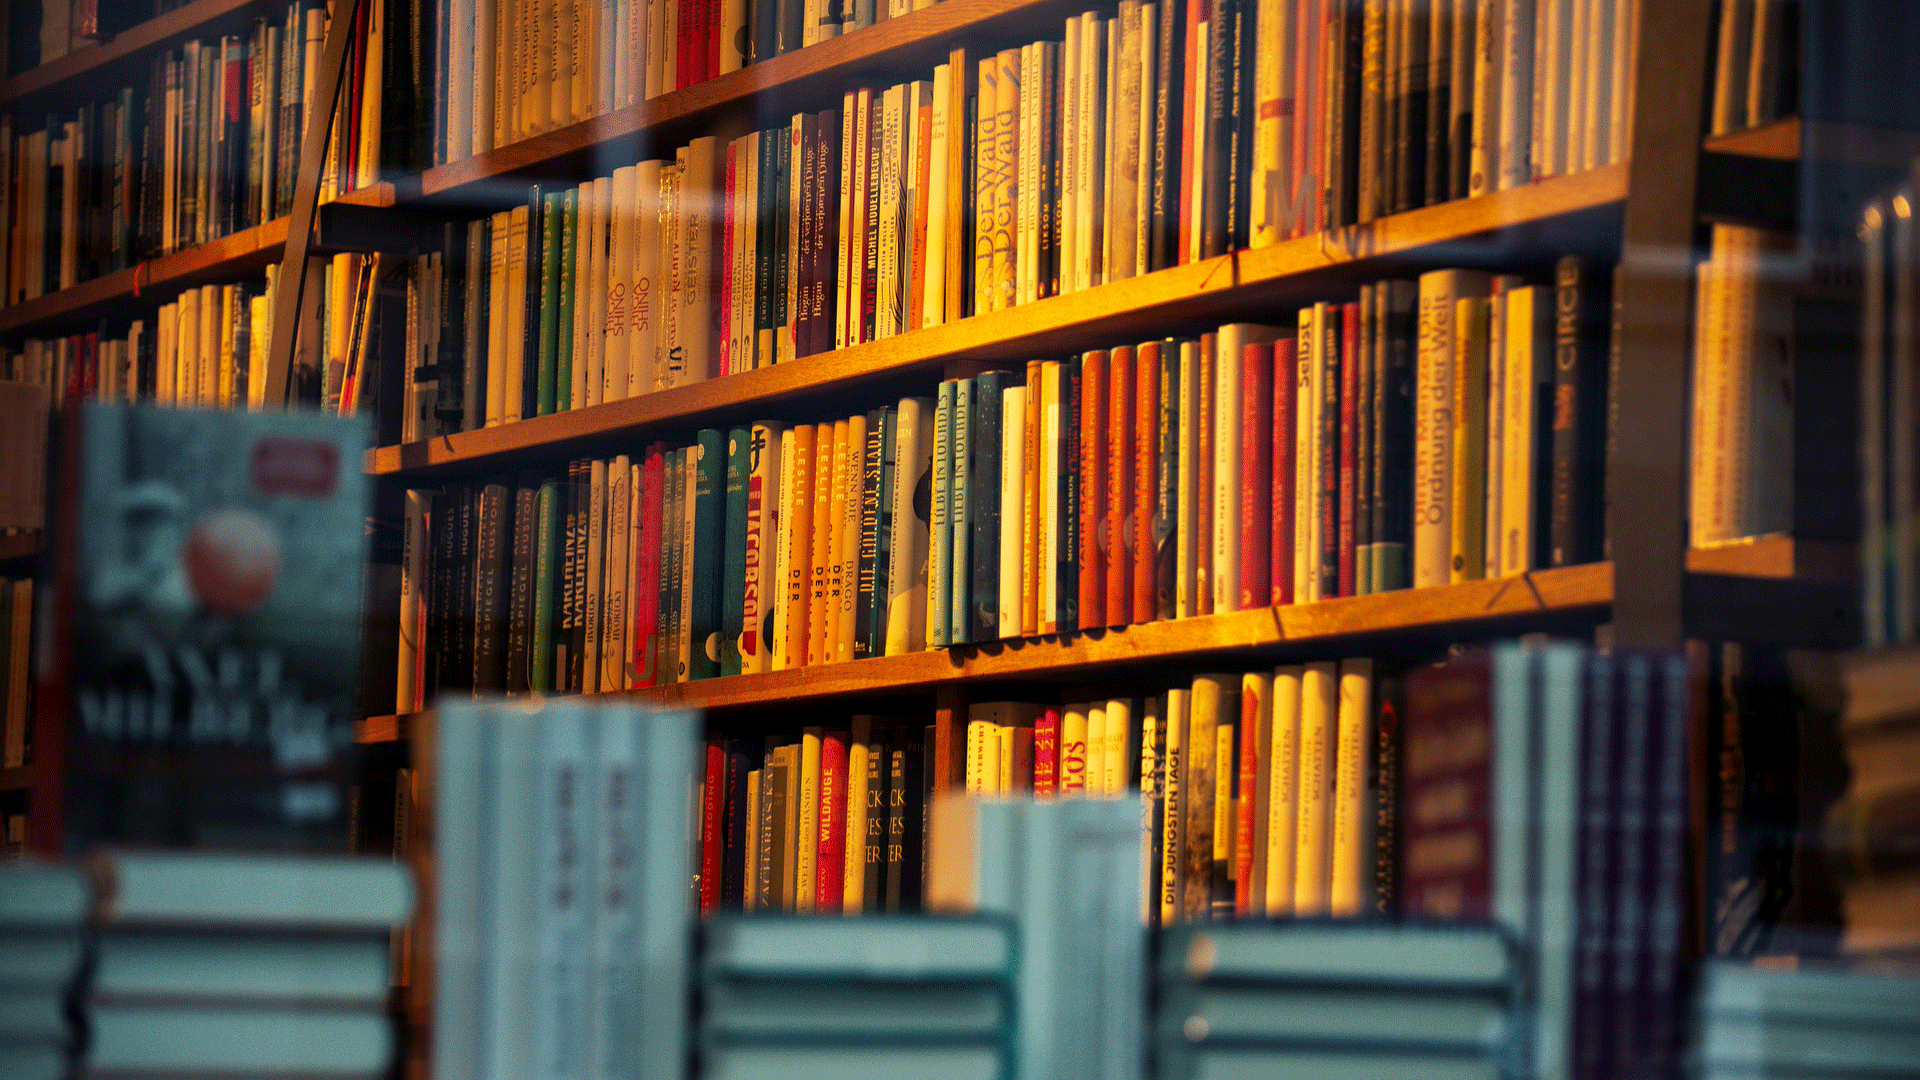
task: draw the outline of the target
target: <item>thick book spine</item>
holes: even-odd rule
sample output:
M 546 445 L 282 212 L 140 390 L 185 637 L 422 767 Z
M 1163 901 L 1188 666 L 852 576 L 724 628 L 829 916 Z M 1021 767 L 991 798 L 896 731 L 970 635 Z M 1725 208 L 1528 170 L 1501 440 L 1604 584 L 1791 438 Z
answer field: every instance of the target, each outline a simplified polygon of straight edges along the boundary
M 815 456 L 817 429 L 810 425 L 798 425 L 783 434 L 782 459 L 782 502 L 779 529 L 781 537 L 781 590 L 776 606 L 776 635 L 774 639 L 774 669 L 798 668 L 804 664 L 808 639 L 809 594 L 814 483 L 816 479 Z
M 1150 551 L 1154 566 L 1154 619 L 1171 619 L 1176 614 L 1177 530 L 1180 468 L 1181 344 L 1175 339 L 1166 339 L 1142 347 L 1143 356 L 1150 346 L 1157 354 L 1153 364 L 1159 373 L 1154 424 L 1155 452 L 1155 480 L 1151 546 Z
M 1077 566 L 1080 624 L 1087 627 L 1110 625 L 1121 620 L 1109 618 L 1105 606 L 1106 558 L 1109 539 L 1104 520 L 1108 510 L 1108 455 L 1106 449 L 1110 431 L 1107 421 L 1109 368 L 1107 351 L 1099 350 L 1084 353 L 1080 360 L 1082 370 L 1078 452 L 1080 460 L 1079 553 Z
M 880 553 L 878 541 L 882 494 L 881 486 L 881 464 L 883 431 L 882 410 L 874 410 L 866 415 L 860 486 L 858 550 L 856 575 L 853 650 L 854 659 L 877 655 L 873 633 L 876 584 Z M 884 641 L 882 637 L 879 651 L 884 653 Z
M 531 480 L 523 478 L 513 492 L 513 505 L 511 511 L 511 555 L 507 593 L 504 689 L 509 696 L 525 695 L 530 688 L 533 596 L 533 556 L 537 492 Z
M 948 526 L 950 551 L 948 560 L 947 611 L 950 644 L 965 644 L 973 639 L 971 577 L 972 518 L 974 514 L 973 448 L 977 379 L 956 380 L 951 428 L 952 443 L 949 488 Z
M 743 672 L 772 671 L 773 600 L 779 585 L 777 577 L 779 523 L 781 511 L 781 458 L 784 424 L 763 421 L 750 428 L 747 452 L 747 482 L 744 505 L 742 572 L 742 607 L 739 650 Z
M 1334 737 L 1327 910 L 1336 918 L 1357 917 L 1370 912 L 1366 902 L 1372 885 L 1370 870 L 1371 791 L 1369 785 L 1374 748 L 1372 695 L 1373 660 L 1351 659 L 1340 663 L 1337 712 Z
M 748 493 L 751 476 L 751 428 L 734 428 L 726 434 L 726 476 L 722 520 L 723 549 L 721 567 L 720 602 L 719 675 L 739 674 L 743 669 L 741 644 L 745 626 L 745 583 L 748 540 Z
M 489 481 L 479 494 L 476 533 L 473 636 L 473 688 L 480 690 L 504 691 L 506 670 L 505 641 L 508 581 L 509 533 L 508 487 L 503 481 Z
M 930 559 L 924 633 L 928 647 L 945 648 L 950 642 L 950 624 L 949 616 L 952 545 L 950 510 L 952 499 L 953 453 L 953 426 L 956 380 L 948 379 L 939 384 L 934 415 L 930 532 Z
M 970 462 L 971 574 L 968 616 L 971 620 L 970 639 L 979 643 L 999 638 L 999 605 L 1002 408 L 1007 375 L 1001 371 L 987 371 L 977 376 L 970 439 Z
M 1135 348 L 1124 345 L 1109 352 L 1108 381 L 1108 405 L 1105 444 L 1107 463 L 1107 486 L 1104 528 L 1107 555 L 1103 605 L 1111 623 L 1119 624 L 1135 620 L 1131 602 L 1135 559 L 1133 517 L 1135 449 Z
M 1564 256 L 1555 267 L 1554 363 L 1551 486 L 1549 504 L 1549 562 L 1554 567 L 1578 564 L 1598 557 L 1603 526 L 1605 467 L 1604 457 L 1605 345 L 1608 308 L 1598 286 L 1599 277 L 1577 256 Z
M 815 910 L 824 913 L 838 913 L 843 909 L 847 826 L 848 822 L 848 732 L 829 730 L 822 732 L 818 810 L 817 847 L 815 859 Z
M 1239 591 L 1235 606 L 1238 610 L 1266 605 L 1271 594 L 1274 538 L 1272 505 L 1273 489 L 1273 345 L 1265 343 L 1249 343 L 1242 347 L 1240 356 L 1226 358 L 1230 363 L 1237 359 L 1242 371 L 1241 388 L 1243 405 L 1236 420 L 1241 424 L 1241 491 L 1239 525 Z
M 891 583 L 893 570 L 893 533 L 896 526 L 894 492 L 898 465 L 896 452 L 899 418 L 897 407 L 879 409 L 879 438 L 876 477 L 876 519 L 871 596 L 868 632 L 871 655 L 885 655 L 892 597 Z
M 826 663 L 831 659 L 838 619 L 831 593 L 831 578 L 837 563 L 836 543 L 839 531 L 839 516 L 845 507 L 835 507 L 835 496 L 845 479 L 842 462 L 845 450 L 846 422 L 822 423 L 817 427 L 813 497 L 812 535 L 809 546 L 807 660 L 808 664 Z
M 1295 874 L 1292 913 L 1297 916 L 1323 916 L 1328 914 L 1331 828 L 1338 702 L 1337 664 L 1329 661 L 1306 664 L 1302 680 L 1300 722 Z
M 926 398 L 902 398 L 899 405 L 892 504 L 886 655 L 897 655 L 925 649 L 925 612 L 928 584 L 927 553 L 929 537 L 930 498 L 922 498 L 922 491 L 931 484 L 933 401 Z
M 1451 476 L 1450 553 L 1449 580 L 1456 582 L 1484 578 L 1485 560 L 1484 546 L 1486 507 L 1488 352 L 1490 299 L 1483 297 L 1462 297 L 1454 307 L 1454 382 L 1451 407 L 1452 439 L 1454 450 Z
M 1133 490 L 1129 501 L 1128 542 L 1132 550 L 1129 586 L 1129 622 L 1148 622 L 1157 618 L 1159 563 L 1155 532 L 1161 480 L 1159 462 L 1161 435 L 1160 401 L 1162 348 L 1160 342 L 1147 342 L 1135 349 L 1128 453 L 1132 456 L 1131 475 Z
M 1023 496 L 1027 473 L 1025 462 L 1027 394 L 1038 392 L 1038 387 L 1008 386 L 1002 393 L 1002 409 L 998 530 L 997 623 L 999 637 L 1018 637 L 1024 634 L 1023 613 L 1024 568 L 1029 548 L 1024 544 L 1023 525 L 1025 516 Z

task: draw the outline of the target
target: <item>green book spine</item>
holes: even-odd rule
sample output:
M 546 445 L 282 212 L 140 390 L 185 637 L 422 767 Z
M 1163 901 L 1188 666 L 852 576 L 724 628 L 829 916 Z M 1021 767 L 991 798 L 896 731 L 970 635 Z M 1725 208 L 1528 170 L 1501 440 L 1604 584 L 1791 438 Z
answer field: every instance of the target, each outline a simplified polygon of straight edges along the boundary
M 544 208 L 540 247 L 541 280 L 539 293 L 540 313 L 538 348 L 537 415 L 545 415 L 556 411 L 556 367 L 557 359 L 559 267 L 561 251 L 561 194 L 553 193 L 544 196 Z
M 724 537 L 721 577 L 720 675 L 740 674 L 742 668 L 741 640 L 745 627 L 745 587 L 748 532 L 748 490 L 751 471 L 751 429 L 734 427 L 727 435 L 726 481 L 722 530 Z
M 725 479 L 728 470 L 723 433 L 715 429 L 700 430 L 696 445 L 688 451 L 695 455 L 692 544 L 684 559 L 690 581 L 690 610 L 687 615 L 691 639 L 689 679 L 711 678 L 720 674 L 720 592 Z
M 561 196 L 560 211 L 560 247 L 557 295 L 557 323 L 555 333 L 555 370 L 552 385 L 554 400 L 552 410 L 543 407 L 542 411 L 569 411 L 573 406 L 571 390 L 572 384 L 576 291 L 577 287 L 575 271 L 577 251 L 578 189 L 570 189 Z M 548 384 L 543 380 L 543 391 Z
M 926 636 L 928 647 L 941 648 L 950 644 L 951 636 L 948 614 L 952 549 L 949 516 L 952 473 L 952 423 L 957 380 L 946 380 L 939 384 L 934 423 L 932 501 Z
M 541 483 L 538 490 L 536 534 L 531 690 L 537 694 L 555 691 L 555 625 L 558 608 L 556 593 L 560 580 L 560 555 L 564 540 L 561 533 L 561 480 L 550 479 Z

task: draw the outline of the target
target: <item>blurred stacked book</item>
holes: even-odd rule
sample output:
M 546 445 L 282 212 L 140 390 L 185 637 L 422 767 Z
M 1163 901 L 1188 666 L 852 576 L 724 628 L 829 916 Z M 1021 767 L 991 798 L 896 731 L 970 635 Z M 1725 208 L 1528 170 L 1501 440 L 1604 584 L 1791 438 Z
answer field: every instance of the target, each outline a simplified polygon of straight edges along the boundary
M 88 1040 L 82 1063 L 89 1072 L 127 1078 L 188 1074 L 240 1074 L 260 1078 L 324 1075 L 338 1079 L 385 1076 L 396 1042 L 387 1010 L 389 934 L 411 914 L 414 896 L 407 870 L 384 860 L 338 857 L 179 853 L 113 853 L 99 860 L 96 955 L 82 1002 Z
M 704 1007 L 700 1028 L 702 1075 L 712 1080 L 804 1080 L 812 1077 L 857 1080 L 914 1076 L 938 1080 L 995 1080 L 1013 1075 L 1014 971 L 1019 950 L 1011 921 L 984 917 L 878 916 L 846 921 L 727 915 L 707 923 L 702 972 Z
M 1518 1030 L 1513 1013 L 1519 969 L 1511 943 L 1492 927 L 1243 924 L 1176 928 L 1163 937 L 1157 981 L 1160 1003 L 1155 1030 L 1160 1078 L 1206 1080 L 1283 1076 L 1293 1078 L 1420 1077 L 1426 1080 L 1496 1079 L 1507 1065 Z
M 1843 922 L 1842 951 L 1857 955 L 1920 954 L 1920 648 L 1908 647 L 1860 653 L 1841 659 L 1846 699 L 1840 723 L 1840 737 L 1851 777 L 1844 795 L 1827 813 L 1825 846 L 1840 883 Z
M 432 751 L 432 804 L 422 816 L 435 863 L 434 1074 L 452 1078 L 610 1075 L 616 1069 L 631 1080 L 677 1080 L 685 1075 L 694 884 L 689 888 L 697 723 L 693 714 L 655 711 L 619 702 L 584 703 L 576 700 L 541 704 L 449 703 L 437 714 Z
M 12 1080 L 53 1080 L 64 1075 L 76 1036 L 68 1014 L 69 995 L 82 966 L 82 935 L 90 896 L 86 877 L 71 869 L 32 864 L 0 869 L 0 1075 Z
M 1697 1075 L 1703 1080 L 1751 1080 L 1763 1077 L 1851 1077 L 1908 1078 L 1920 1076 L 1920 1032 L 1912 1022 L 1920 1012 L 1920 979 L 1911 974 L 1798 965 L 1775 968 L 1754 966 L 1728 961 L 1710 961 L 1702 967 Z
M 1014 798 L 940 798 L 930 810 L 926 903 L 931 910 L 1009 915 L 1021 940 L 1016 986 L 1015 1048 L 1021 1074 L 1060 1080 L 1138 1080 L 1145 1075 L 1146 937 L 1143 920 L 1145 855 L 1141 826 L 1141 802 L 1131 798 L 1081 798 L 1046 801 L 1022 795 Z

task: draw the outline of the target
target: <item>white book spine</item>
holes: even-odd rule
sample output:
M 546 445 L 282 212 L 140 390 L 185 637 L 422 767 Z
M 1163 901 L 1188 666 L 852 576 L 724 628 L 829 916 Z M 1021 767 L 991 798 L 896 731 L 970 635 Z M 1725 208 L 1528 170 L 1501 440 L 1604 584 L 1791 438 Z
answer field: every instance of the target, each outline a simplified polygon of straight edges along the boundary
M 663 161 L 642 161 L 635 166 L 635 216 L 631 249 L 634 262 L 628 293 L 628 396 L 651 391 L 661 384 L 662 365 L 660 356 L 659 313 L 663 281 L 661 277 L 663 237 L 660 217 Z
M 1306 664 L 1301 684 L 1301 717 L 1298 743 L 1299 755 L 1298 792 L 1293 915 L 1308 917 L 1329 914 L 1331 861 L 1330 854 L 1338 697 L 1337 664 L 1328 661 Z
M 1299 664 L 1277 668 L 1272 682 L 1267 763 L 1267 845 L 1263 894 L 1265 914 L 1269 917 L 1283 917 L 1293 912 L 1293 901 L 1298 824 L 1299 745 L 1301 697 L 1305 668 Z
M 893 500 L 886 652 L 887 656 L 920 651 L 925 648 L 925 611 L 927 602 L 929 522 L 918 513 L 915 493 L 931 469 L 933 404 L 928 398 L 907 398 L 899 401 Z
M 1533 177 L 1534 58 L 1535 54 L 1535 0 L 1499 0 L 1501 7 L 1500 30 L 1501 35 L 1499 89 L 1498 188 L 1504 190 L 1529 182 Z
M 1372 692 L 1373 666 L 1371 659 L 1351 659 L 1340 662 L 1332 795 L 1328 912 L 1335 917 L 1354 917 L 1364 914 L 1371 867 L 1371 819 L 1373 790 L 1369 782 L 1373 756 Z

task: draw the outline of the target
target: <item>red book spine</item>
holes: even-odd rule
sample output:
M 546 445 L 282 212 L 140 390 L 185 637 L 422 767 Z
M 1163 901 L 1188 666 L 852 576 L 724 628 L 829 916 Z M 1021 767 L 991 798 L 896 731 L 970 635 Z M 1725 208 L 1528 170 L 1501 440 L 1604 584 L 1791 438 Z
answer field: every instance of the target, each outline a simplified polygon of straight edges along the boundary
M 1198 403 L 1196 426 L 1201 433 L 1200 448 L 1193 470 L 1199 495 L 1196 522 L 1199 555 L 1197 573 L 1196 614 L 1213 614 L 1212 563 L 1215 530 L 1213 497 L 1215 478 L 1214 440 L 1210 437 L 1214 429 L 1217 391 L 1217 334 L 1209 332 L 1201 334 L 1198 352 L 1198 392 L 1192 396 Z
M 1131 609 L 1132 563 L 1131 506 L 1133 494 L 1133 348 L 1125 346 L 1110 351 L 1108 378 L 1108 422 L 1107 433 L 1108 481 L 1105 526 L 1107 553 L 1104 609 L 1109 621 L 1117 624 L 1127 619 Z
M 1133 495 L 1131 500 L 1132 584 L 1131 622 L 1152 622 L 1157 616 L 1158 563 L 1154 535 L 1154 522 L 1158 490 L 1159 392 L 1161 353 L 1158 341 L 1141 345 L 1135 352 L 1133 427 Z
M 1273 406 L 1274 356 L 1271 344 L 1247 344 L 1243 349 L 1242 362 L 1242 512 L 1240 518 L 1240 593 L 1237 606 L 1242 609 L 1263 606 L 1269 602 L 1274 558 L 1272 553 L 1274 526 L 1271 501 L 1273 494 Z
M 1235 909 L 1238 917 L 1247 918 L 1253 914 L 1255 802 L 1253 795 L 1256 789 L 1259 759 L 1259 726 L 1255 721 L 1262 704 L 1259 693 L 1243 688 L 1240 715 L 1237 789 L 1239 796 L 1235 802 L 1234 861 Z M 1251 354 L 1256 347 L 1248 346 L 1246 351 Z
M 1401 842 L 1400 911 L 1409 918 L 1480 920 L 1490 917 L 1492 888 L 1492 790 L 1490 669 L 1484 654 L 1441 665 L 1416 669 L 1403 680 L 1401 727 Z
M 1033 791 L 1036 735 L 1034 726 L 1021 724 L 1013 728 L 1012 792 L 1017 793 L 1026 793 Z
M 815 907 L 820 913 L 834 913 L 842 910 L 846 843 L 848 770 L 847 749 L 850 737 L 846 731 L 827 731 L 822 735 L 818 846 L 815 861 L 816 878 Z
M 1355 595 L 1355 548 L 1354 537 L 1357 491 L 1358 459 L 1358 393 L 1360 346 L 1359 304 L 1350 302 L 1341 306 L 1343 342 L 1341 350 L 1340 465 L 1338 500 L 1338 596 Z
M 710 741 L 706 747 L 705 781 L 702 793 L 701 836 L 701 855 L 699 871 L 700 910 L 704 916 L 718 908 L 723 848 L 722 841 L 725 776 L 725 755 L 723 746 L 717 741 Z
M 1034 727 L 1033 744 L 1033 791 L 1037 799 L 1052 799 L 1056 793 L 1058 777 L 1058 743 L 1061 714 L 1059 707 L 1049 706 L 1044 708 Z
M 1107 509 L 1107 439 L 1108 353 L 1097 349 L 1083 355 L 1081 381 L 1079 529 L 1078 620 L 1081 629 L 1109 625 L 1105 603 L 1108 534 L 1104 523 Z M 1125 621 L 1116 616 L 1112 622 Z
M 709 79 L 717 76 L 721 71 L 722 31 L 722 0 L 706 0 L 706 14 L 707 44 L 702 75 L 703 79 Z
M 663 489 L 665 478 L 665 444 L 656 442 L 648 447 L 643 469 L 642 522 L 638 531 L 639 565 L 644 571 L 637 575 L 639 594 L 634 605 L 633 658 L 634 687 L 643 687 L 660 683 L 660 596 L 658 576 L 653 570 L 661 564 L 663 521 Z
M 1296 389 L 1297 339 L 1286 336 L 1272 345 L 1271 486 L 1270 524 L 1272 537 L 1269 582 L 1269 602 L 1276 605 L 1291 603 L 1294 571 L 1294 545 L 1293 512 L 1295 496 L 1296 438 Z

